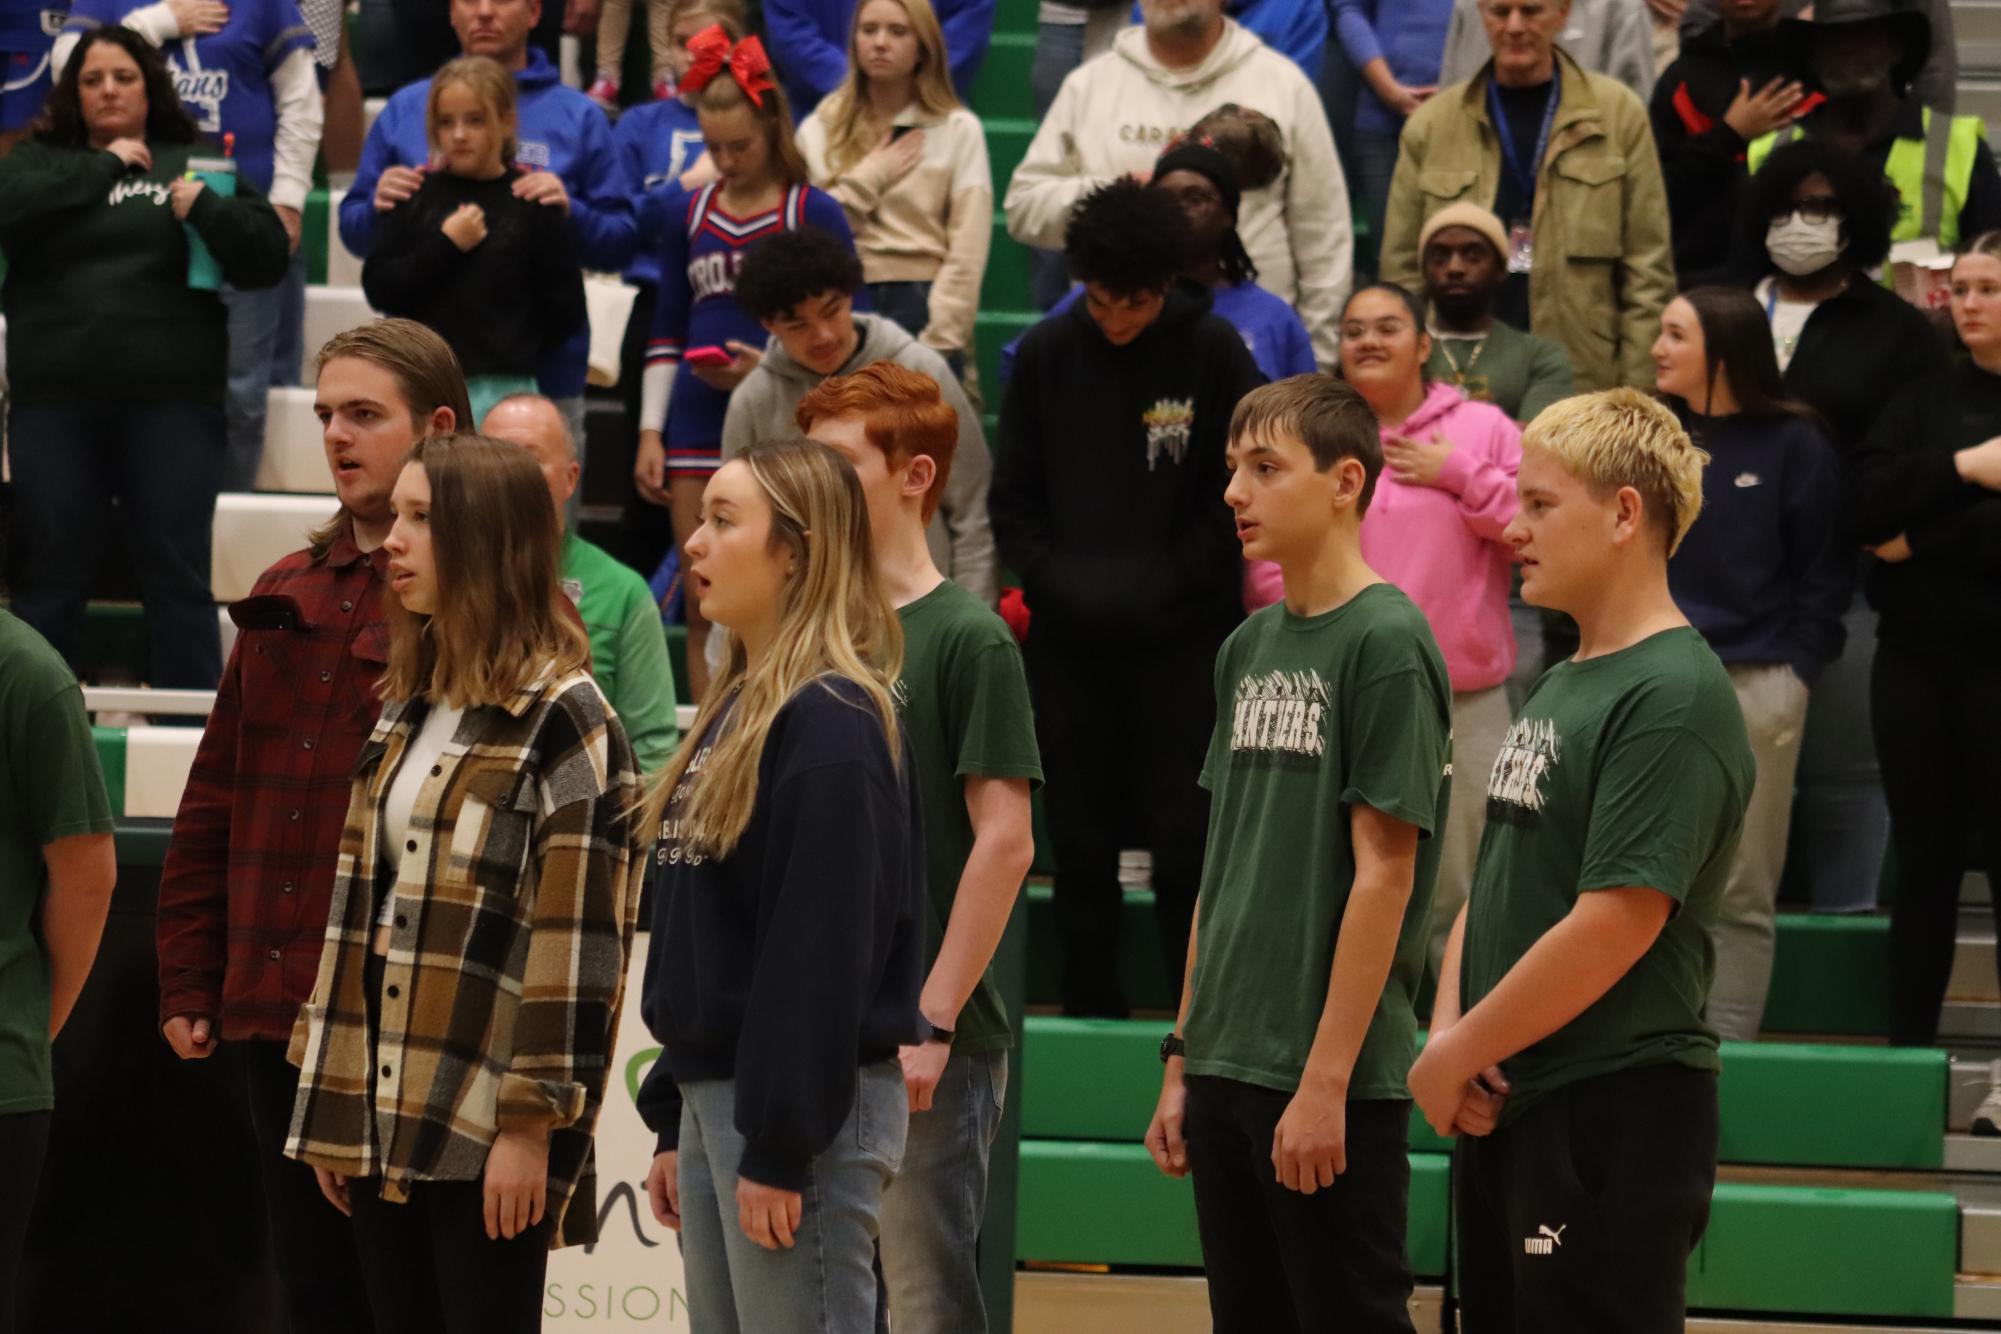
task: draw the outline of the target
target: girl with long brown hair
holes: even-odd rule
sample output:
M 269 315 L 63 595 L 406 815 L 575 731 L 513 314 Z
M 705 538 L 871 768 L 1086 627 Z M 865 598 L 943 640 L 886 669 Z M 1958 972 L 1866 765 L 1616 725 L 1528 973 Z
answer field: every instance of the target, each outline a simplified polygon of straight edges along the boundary
M 384 547 L 390 558 L 389 661 L 381 681 L 384 713 L 357 761 L 317 984 L 294 1029 L 291 1056 L 302 1072 L 286 1154 L 311 1164 L 329 1201 L 351 1216 L 377 1332 L 445 1330 L 538 1332 L 547 1249 L 594 1238 L 596 1217 L 591 1143 L 609 1066 L 642 873 L 639 769 L 623 730 L 588 672 L 588 645 L 557 581 L 557 529 L 547 487 L 531 455 L 516 446 L 464 433 L 418 443 L 393 491 L 394 524 Z
M 663 1050 L 641 1088 L 637 1105 L 660 1142 L 647 1182 L 655 1217 L 682 1232 L 691 1326 L 702 1331 L 871 1330 L 876 1327 L 875 1253 L 881 1195 L 901 1163 L 909 1115 L 898 1049 L 921 1038 L 918 1003 L 923 956 L 923 847 L 894 686 L 902 655 L 902 631 L 876 571 L 865 498 L 852 467 L 825 445 L 793 440 L 758 444 L 714 474 L 703 495 L 702 525 L 689 539 L 689 588 L 710 618 L 732 630 L 728 660 L 647 808 L 662 832 L 643 1011 Z
M 801 124 L 798 140 L 815 182 L 841 203 L 853 228 L 876 310 L 945 356 L 963 379 L 990 242 L 994 198 L 982 123 L 953 92 L 943 32 L 930 0 L 865 0 L 855 8 L 849 41 L 847 78 Z

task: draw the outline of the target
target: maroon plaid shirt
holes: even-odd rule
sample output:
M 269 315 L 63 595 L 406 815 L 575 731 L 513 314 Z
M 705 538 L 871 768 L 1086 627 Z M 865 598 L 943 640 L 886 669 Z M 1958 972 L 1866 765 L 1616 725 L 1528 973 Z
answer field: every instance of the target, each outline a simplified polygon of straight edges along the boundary
M 159 885 L 157 919 L 161 1022 L 178 1015 L 213 1017 L 223 1038 L 287 1040 L 316 980 L 355 762 L 382 709 L 374 689 L 386 662 L 388 638 L 380 607 L 387 557 L 358 550 L 349 528 L 320 559 L 303 550 L 285 557 L 259 578 L 249 598 L 231 607 L 240 631 L 184 791 Z

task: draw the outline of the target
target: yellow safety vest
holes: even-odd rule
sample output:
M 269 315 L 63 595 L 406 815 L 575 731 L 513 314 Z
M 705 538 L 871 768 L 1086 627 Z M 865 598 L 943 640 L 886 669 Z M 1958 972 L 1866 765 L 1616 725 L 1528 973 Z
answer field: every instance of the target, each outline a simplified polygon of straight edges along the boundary
M 1952 253 L 1959 241 L 1959 219 L 1969 193 L 1977 146 L 1984 137 L 1984 124 L 1977 116 L 1936 116 L 1929 107 L 1921 108 L 1924 137 L 1894 139 L 1884 167 L 1885 176 L 1898 193 L 1901 205 L 1891 238 L 1893 243 L 1925 239 L 1935 241 L 1942 251 Z M 1748 147 L 1748 169 L 1755 175 L 1774 148 L 1805 136 L 1801 127 L 1797 123 L 1760 137 Z

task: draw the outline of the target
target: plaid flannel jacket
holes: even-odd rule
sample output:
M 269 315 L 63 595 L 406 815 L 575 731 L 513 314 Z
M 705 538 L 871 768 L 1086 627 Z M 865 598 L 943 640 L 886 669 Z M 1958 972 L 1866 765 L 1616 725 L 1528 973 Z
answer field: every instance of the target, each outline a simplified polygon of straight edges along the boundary
M 418 702 L 390 702 L 356 763 L 317 983 L 294 1028 L 289 1058 L 302 1069 L 286 1155 L 347 1176 L 381 1176 L 384 1199 L 401 1202 L 414 1181 L 481 1179 L 490 1146 L 499 1130 L 550 1127 L 548 1202 L 557 1247 L 595 1238 L 596 1214 L 591 1141 L 607 1079 L 644 867 L 640 772 L 623 730 L 587 672 L 532 683 L 504 706 L 469 709 L 417 795 L 398 876 L 380 875 L 394 902 L 378 1033 L 370 1033 L 363 971 L 375 929 L 383 811 L 388 788 L 427 707 Z

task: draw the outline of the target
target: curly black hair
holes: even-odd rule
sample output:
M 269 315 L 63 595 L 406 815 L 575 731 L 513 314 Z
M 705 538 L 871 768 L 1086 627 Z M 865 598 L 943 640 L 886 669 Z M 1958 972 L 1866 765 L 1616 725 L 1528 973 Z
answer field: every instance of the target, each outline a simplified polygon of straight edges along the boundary
M 1806 138 L 1776 148 L 1739 197 L 1735 256 L 1746 277 L 1757 279 L 1776 270 L 1765 251 L 1765 238 L 1772 219 L 1790 208 L 1796 186 L 1810 175 L 1820 174 L 1827 180 L 1843 216 L 1841 262 L 1856 272 L 1873 269 L 1889 257 L 1891 234 L 1901 208 L 1899 197 L 1877 168 L 1869 167 L 1863 159 L 1822 139 Z
M 1164 192 L 1147 188 L 1131 178 L 1122 178 L 1093 190 L 1074 207 L 1065 234 L 1065 252 L 1072 277 L 1079 282 L 1097 284 L 1117 298 L 1168 290 L 1188 264 L 1194 239 L 1186 214 L 1177 199 Z
M 79 39 L 32 130 L 36 141 L 50 146 L 76 148 L 89 144 L 89 133 L 83 118 L 79 84 L 87 53 L 94 45 L 109 43 L 123 49 L 139 66 L 148 104 L 144 138 L 155 143 L 188 144 L 198 141 L 198 127 L 181 102 L 163 55 L 140 35 L 120 24 L 91 29 Z
M 852 296 L 864 283 L 862 264 L 849 245 L 831 233 L 816 227 L 804 227 L 756 242 L 745 252 L 736 282 L 735 297 L 742 310 L 761 321 L 779 319 L 801 303 L 833 291 Z

